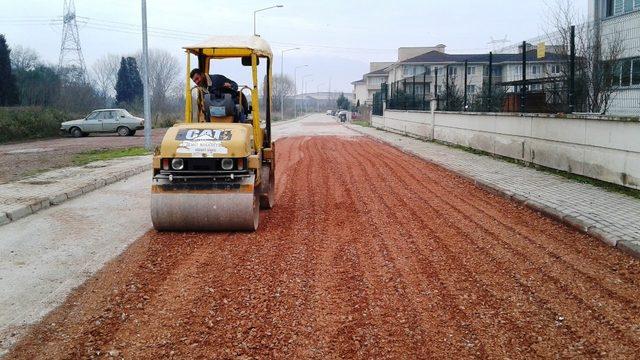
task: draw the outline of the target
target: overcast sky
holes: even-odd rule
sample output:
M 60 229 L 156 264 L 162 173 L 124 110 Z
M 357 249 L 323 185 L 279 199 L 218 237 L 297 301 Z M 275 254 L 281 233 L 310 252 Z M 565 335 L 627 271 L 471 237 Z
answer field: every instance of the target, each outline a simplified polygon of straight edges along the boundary
M 147 0 L 148 23 L 152 31 L 148 46 L 168 50 L 184 61 L 180 47 L 214 34 L 233 35 L 250 35 L 252 31 L 253 10 L 281 3 L 285 7 L 258 13 L 257 20 L 258 33 L 272 45 L 276 59 L 274 71 L 280 72 L 280 50 L 299 46 L 300 50 L 287 52 L 285 58 L 285 72 L 292 76 L 295 65 L 309 64 L 309 68 L 299 69 L 299 74 L 312 74 L 308 91 L 326 91 L 331 78 L 332 90 L 352 91 L 350 82 L 360 78 L 366 72 L 370 61 L 392 61 L 396 59 L 396 48 L 403 46 L 429 46 L 441 43 L 447 45 L 447 53 L 480 53 L 489 51 L 489 41 L 507 38 L 510 44 L 541 35 L 544 31 L 545 15 L 552 0 L 396 0 L 376 1 L 354 0 L 325 0 L 321 1 L 299 0 L 250 1 L 238 0 Z M 138 51 L 141 45 L 139 0 L 75 0 L 82 48 L 89 70 L 96 59 L 107 53 L 128 54 Z M 19 45 L 33 48 L 48 62 L 57 63 L 60 45 L 61 25 L 49 21 L 62 16 L 63 0 L 2 0 L 3 10 L 0 14 L 0 33 L 5 34 L 10 46 Z M 573 0 L 576 10 L 584 16 L 587 12 L 588 0 Z

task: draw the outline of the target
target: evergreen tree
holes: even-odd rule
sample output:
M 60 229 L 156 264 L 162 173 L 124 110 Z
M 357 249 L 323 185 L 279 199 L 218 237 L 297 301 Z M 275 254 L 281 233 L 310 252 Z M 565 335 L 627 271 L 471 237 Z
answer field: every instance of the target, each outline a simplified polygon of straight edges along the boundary
M 116 100 L 119 104 L 126 103 L 133 103 L 141 98 L 143 91 L 142 83 L 135 58 L 131 57 L 122 57 L 121 60 L 120 68 L 117 75 L 117 80 L 115 88 L 116 92 Z
M 348 110 L 350 106 L 349 100 L 344 96 L 344 93 L 341 93 L 337 100 L 337 107 L 340 109 Z
M 10 50 L 7 45 L 4 35 L 0 34 L 0 106 L 13 106 L 19 104 L 19 96 L 15 77 L 12 72 L 10 57 Z

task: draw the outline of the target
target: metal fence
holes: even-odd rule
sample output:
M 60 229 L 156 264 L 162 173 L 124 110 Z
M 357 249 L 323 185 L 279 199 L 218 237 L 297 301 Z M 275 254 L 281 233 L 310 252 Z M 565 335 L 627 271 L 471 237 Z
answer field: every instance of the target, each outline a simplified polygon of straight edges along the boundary
M 429 110 L 431 101 L 435 100 L 438 110 L 452 111 L 547 113 L 589 113 L 640 116 L 640 51 L 637 47 L 640 25 L 619 24 L 619 28 L 607 25 L 607 22 L 592 22 L 560 29 L 552 33 L 508 46 L 485 54 L 444 54 L 439 61 L 417 61 L 408 69 L 403 68 L 403 78 L 383 85 L 383 93 L 388 109 L 405 110 Z

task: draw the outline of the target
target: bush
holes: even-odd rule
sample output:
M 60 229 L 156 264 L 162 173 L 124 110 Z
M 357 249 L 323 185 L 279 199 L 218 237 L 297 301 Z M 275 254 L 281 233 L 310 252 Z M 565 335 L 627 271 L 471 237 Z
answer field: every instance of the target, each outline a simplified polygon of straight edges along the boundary
M 31 107 L 21 107 L 19 108 L 0 108 L 0 143 L 12 141 L 50 137 L 58 135 L 61 123 L 70 119 L 65 113 L 51 108 Z

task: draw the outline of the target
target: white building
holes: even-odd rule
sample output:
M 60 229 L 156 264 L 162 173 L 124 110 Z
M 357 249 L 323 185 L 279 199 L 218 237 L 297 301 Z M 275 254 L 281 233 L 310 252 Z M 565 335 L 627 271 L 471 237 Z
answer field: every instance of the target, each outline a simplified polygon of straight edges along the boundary
M 609 109 L 608 113 L 614 115 L 640 115 L 640 0 L 589 0 L 589 17 L 596 27 L 599 25 L 603 48 L 606 48 L 607 41 L 612 38 L 621 39 L 623 52 L 621 64 L 617 72 L 615 81 L 618 86 Z
M 369 73 L 363 75 L 362 79 L 351 83 L 354 87 L 354 92 L 356 103 L 359 99 L 361 105 L 371 105 L 373 100 L 373 94 L 381 90 L 381 84 L 387 82 L 387 73 L 386 68 L 394 62 L 371 62 L 370 65 Z
M 434 50 L 413 57 L 399 61 L 386 68 L 388 75 L 387 84 L 391 84 L 388 89 L 392 91 L 396 88 L 404 89 L 408 94 L 424 95 L 427 100 L 436 96 L 436 90 L 439 95 L 444 93 L 448 75 L 450 84 L 454 84 L 460 92 L 464 92 L 465 80 L 465 62 L 467 63 L 466 72 L 466 88 L 469 99 L 481 91 L 483 85 L 489 76 L 489 54 L 448 54 L 442 51 Z M 559 76 L 561 72 L 562 57 L 552 52 L 547 52 L 544 58 L 538 60 L 536 49 L 526 51 L 527 77 L 529 81 L 537 79 L 547 79 Z M 515 82 L 522 80 L 522 53 L 517 54 L 493 54 L 493 84 Z M 528 87 L 528 91 L 542 91 L 543 83 L 533 81 Z M 519 90 L 517 86 L 508 86 L 508 91 L 515 92 Z
M 356 104 L 360 103 L 362 105 L 367 104 L 368 98 L 368 93 L 366 85 L 366 82 L 362 79 L 355 81 L 351 83 L 353 85 L 354 103 Z

